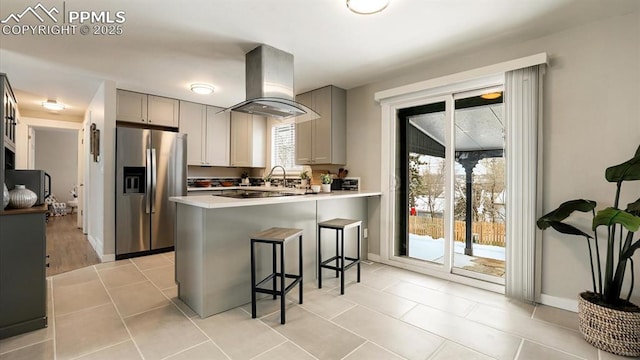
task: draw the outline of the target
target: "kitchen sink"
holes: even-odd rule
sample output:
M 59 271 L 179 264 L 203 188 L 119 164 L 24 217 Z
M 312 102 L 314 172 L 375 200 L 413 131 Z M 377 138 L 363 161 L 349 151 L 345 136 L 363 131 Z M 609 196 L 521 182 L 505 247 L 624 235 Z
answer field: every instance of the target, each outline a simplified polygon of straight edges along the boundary
M 217 190 L 212 196 L 218 196 L 231 198 L 242 199 L 265 198 L 293 196 L 304 195 L 301 193 L 297 193 L 281 191 L 274 191 L 252 190 L 235 189 L 231 190 Z

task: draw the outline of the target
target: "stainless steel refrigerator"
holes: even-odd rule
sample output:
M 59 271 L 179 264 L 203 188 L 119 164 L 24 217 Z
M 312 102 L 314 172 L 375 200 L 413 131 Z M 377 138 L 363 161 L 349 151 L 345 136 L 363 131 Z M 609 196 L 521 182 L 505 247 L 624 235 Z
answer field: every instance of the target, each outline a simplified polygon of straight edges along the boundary
M 145 129 L 118 127 L 116 133 L 116 259 L 120 259 L 170 250 L 174 247 L 175 205 L 167 199 L 172 196 L 185 196 L 187 187 L 186 180 L 186 147 L 187 135 L 174 132 Z

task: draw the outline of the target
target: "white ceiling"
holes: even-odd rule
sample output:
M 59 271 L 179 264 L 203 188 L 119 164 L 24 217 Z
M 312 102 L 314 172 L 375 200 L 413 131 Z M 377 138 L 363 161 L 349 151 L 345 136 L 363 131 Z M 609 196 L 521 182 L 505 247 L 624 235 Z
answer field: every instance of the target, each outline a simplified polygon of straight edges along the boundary
M 467 151 L 503 149 L 504 145 L 503 104 L 493 104 L 495 105 L 481 106 L 455 110 L 455 151 Z M 422 114 L 410 117 L 410 121 L 415 127 L 434 140 L 444 146 L 446 125 L 445 111 L 432 113 Z
M 330 83 L 347 89 L 387 78 L 390 72 L 418 63 L 472 51 L 483 47 L 507 45 L 538 37 L 602 18 L 639 11 L 640 1 L 634 0 L 392 0 L 387 10 L 375 15 L 365 16 L 353 14 L 346 8 L 344 0 L 193 0 L 189 1 L 143 0 L 43 0 L 44 6 L 70 10 L 125 12 L 126 22 L 122 24 L 123 34 L 118 36 L 78 35 L 0 35 L 0 71 L 7 74 L 16 93 L 22 115 L 52 118 L 80 119 L 97 88 L 104 79 L 115 80 L 116 87 L 226 107 L 244 100 L 244 54 L 259 44 L 267 44 L 294 54 L 296 90 L 298 94 Z M 39 0 L 5 0 L 0 3 L 0 20 L 37 4 Z M 59 115 L 39 114 L 41 102 L 48 98 L 67 104 L 69 108 Z M 204 96 L 191 93 L 187 86 L 193 82 L 208 82 L 218 89 L 213 95 Z M 28 13 L 21 24 L 38 22 Z

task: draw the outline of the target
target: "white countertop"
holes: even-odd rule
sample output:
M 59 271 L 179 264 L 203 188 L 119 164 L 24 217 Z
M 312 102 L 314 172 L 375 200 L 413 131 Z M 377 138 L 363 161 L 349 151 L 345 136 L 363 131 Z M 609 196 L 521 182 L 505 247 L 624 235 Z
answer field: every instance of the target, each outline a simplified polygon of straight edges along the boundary
M 223 208 L 262 205 L 286 203 L 322 200 L 330 200 L 348 198 L 376 196 L 380 196 L 382 192 L 378 191 L 359 190 L 361 191 L 333 191 L 330 193 L 322 193 L 291 196 L 260 198 L 254 198 L 240 199 L 209 195 L 196 195 L 173 197 L 168 198 L 170 201 L 198 207 L 211 209 L 216 208 Z M 275 188 L 255 187 L 210 187 L 208 188 L 199 188 L 205 190 L 230 190 L 238 188 L 252 190 L 266 190 L 281 191 L 282 189 Z

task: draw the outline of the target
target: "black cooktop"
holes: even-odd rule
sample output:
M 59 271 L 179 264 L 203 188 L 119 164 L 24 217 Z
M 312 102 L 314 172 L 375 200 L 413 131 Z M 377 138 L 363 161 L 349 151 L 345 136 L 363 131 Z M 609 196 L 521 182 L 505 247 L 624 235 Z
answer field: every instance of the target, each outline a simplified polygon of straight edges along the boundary
M 272 191 L 252 190 L 235 189 L 231 190 L 217 190 L 212 196 L 218 196 L 232 198 L 240 199 L 263 198 L 280 197 L 301 195 L 303 194 L 292 193 L 288 192 Z

